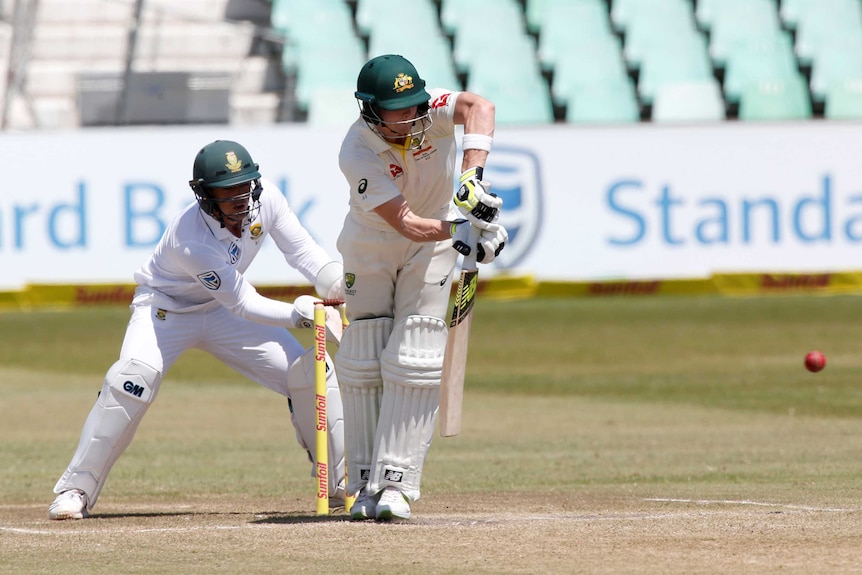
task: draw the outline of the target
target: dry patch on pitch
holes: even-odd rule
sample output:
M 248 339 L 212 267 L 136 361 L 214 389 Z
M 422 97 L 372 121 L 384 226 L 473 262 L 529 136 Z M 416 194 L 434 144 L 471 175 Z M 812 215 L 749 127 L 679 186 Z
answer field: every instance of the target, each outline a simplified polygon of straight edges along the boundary
M 45 519 L 45 506 L 0 506 L 0 533 L 6 573 L 56 572 L 72 564 L 89 573 L 409 573 L 813 573 L 857 573 L 862 560 L 859 543 L 862 524 L 860 509 L 748 500 L 699 500 L 683 498 L 610 497 L 597 493 L 582 493 L 577 496 L 549 499 L 529 493 L 515 498 L 460 496 L 417 503 L 413 521 L 401 523 L 351 522 L 341 513 L 319 518 L 302 509 L 275 510 L 290 505 L 275 499 L 268 506 L 249 509 L 240 501 L 211 501 L 185 507 L 142 504 L 120 506 L 107 503 L 86 521 L 52 522 Z

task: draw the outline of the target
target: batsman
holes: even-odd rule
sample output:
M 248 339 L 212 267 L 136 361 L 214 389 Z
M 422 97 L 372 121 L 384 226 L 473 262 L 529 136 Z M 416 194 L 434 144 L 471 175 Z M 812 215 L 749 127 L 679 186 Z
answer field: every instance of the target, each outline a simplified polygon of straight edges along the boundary
M 428 90 L 416 69 L 405 57 L 392 54 L 375 57 L 363 65 L 358 75 L 356 95 L 360 116 L 350 127 L 342 143 L 338 163 L 350 187 L 349 208 L 337 245 L 344 261 L 346 306 L 349 322 L 335 358 L 343 400 L 349 474 L 349 492 L 358 494 L 351 511 L 351 519 L 410 519 L 410 503 L 419 499 L 422 469 L 434 432 L 439 405 L 439 391 L 447 337 L 446 317 L 453 275 L 459 253 L 474 256 L 483 265 L 494 261 L 509 237 L 498 221 L 502 201 L 490 193 L 490 185 L 483 180 L 483 168 L 492 145 L 496 111 L 493 102 L 474 93 L 439 89 Z M 457 191 L 453 199 L 456 153 L 455 125 L 464 125 L 463 158 Z

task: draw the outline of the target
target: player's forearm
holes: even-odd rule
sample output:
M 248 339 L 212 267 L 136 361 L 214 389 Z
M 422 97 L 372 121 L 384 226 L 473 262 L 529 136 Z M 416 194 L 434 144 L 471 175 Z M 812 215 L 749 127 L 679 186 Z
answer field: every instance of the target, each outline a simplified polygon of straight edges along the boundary
M 414 242 L 426 242 L 441 241 L 450 238 L 450 222 L 421 217 L 411 211 L 403 197 L 398 197 L 377 207 L 374 211 L 379 215 L 402 236 Z

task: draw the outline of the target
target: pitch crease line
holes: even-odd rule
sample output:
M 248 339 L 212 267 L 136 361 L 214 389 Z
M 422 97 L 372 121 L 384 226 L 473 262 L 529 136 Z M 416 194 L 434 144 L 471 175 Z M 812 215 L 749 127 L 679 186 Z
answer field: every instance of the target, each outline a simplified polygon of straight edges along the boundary
M 809 506 L 776 503 L 760 502 L 748 500 L 718 500 L 696 499 L 674 498 L 645 498 L 644 501 L 659 502 L 705 504 L 742 505 L 781 508 L 808 511 L 835 512 L 854 512 L 859 509 L 847 508 L 825 508 Z

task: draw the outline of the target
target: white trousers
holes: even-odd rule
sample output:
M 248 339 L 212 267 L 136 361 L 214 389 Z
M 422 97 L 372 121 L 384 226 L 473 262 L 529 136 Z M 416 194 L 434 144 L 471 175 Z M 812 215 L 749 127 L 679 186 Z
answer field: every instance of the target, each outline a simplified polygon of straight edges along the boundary
M 134 360 L 146 364 L 162 375 L 151 383 L 150 397 L 154 399 L 164 376 L 183 352 L 193 348 L 207 352 L 249 379 L 284 396 L 288 396 L 288 367 L 306 351 L 288 329 L 260 324 L 238 317 L 222 306 L 189 313 L 166 312 L 151 306 L 152 295 L 139 290 L 131 306 L 131 315 L 120 352 L 120 362 Z M 54 488 L 55 494 L 75 487 L 88 494 L 88 508 L 93 506 L 112 466 L 129 444 L 148 406 L 135 406 L 137 412 L 126 419 L 106 418 L 105 411 L 116 408 L 97 401 L 84 426 L 78 447 L 69 466 Z M 331 412 L 341 414 L 341 402 L 330 407 Z M 313 405 L 294 405 L 293 409 L 313 409 Z M 110 382 L 105 381 L 102 393 L 110 392 Z M 342 453 L 336 455 L 334 464 L 344 458 Z

